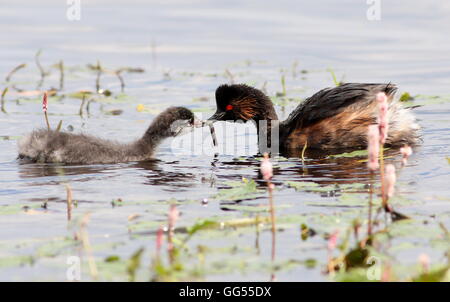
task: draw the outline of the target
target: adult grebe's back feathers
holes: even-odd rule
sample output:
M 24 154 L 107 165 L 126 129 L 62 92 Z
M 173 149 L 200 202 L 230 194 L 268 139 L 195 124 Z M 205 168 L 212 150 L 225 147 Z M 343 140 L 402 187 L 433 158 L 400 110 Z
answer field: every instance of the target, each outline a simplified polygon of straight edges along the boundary
M 397 90 L 396 86 L 392 84 L 353 83 L 347 83 L 336 87 L 322 89 L 301 103 L 288 117 L 283 123 L 287 127 L 291 129 L 299 127 L 305 127 L 321 120 L 337 114 L 343 111 L 349 106 L 362 107 L 372 103 L 379 92 L 384 92 L 390 100 Z

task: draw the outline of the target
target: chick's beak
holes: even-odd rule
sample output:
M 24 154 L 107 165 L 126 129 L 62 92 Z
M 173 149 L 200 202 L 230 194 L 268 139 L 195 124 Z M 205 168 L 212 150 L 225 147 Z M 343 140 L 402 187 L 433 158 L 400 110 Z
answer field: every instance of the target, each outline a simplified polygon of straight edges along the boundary
M 203 127 L 204 126 L 204 122 L 202 120 L 195 118 L 194 117 L 194 121 L 192 123 L 192 127 L 197 128 Z

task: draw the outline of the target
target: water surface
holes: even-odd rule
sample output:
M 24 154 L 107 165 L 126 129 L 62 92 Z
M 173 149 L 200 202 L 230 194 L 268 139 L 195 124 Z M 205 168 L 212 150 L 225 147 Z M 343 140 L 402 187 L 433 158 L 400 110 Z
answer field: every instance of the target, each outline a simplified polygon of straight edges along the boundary
M 41 61 L 46 70 L 62 59 L 66 67 L 64 93 L 94 89 L 96 74 L 85 67 L 98 61 L 111 71 L 126 66 L 145 68 L 145 73 L 124 74 L 126 96 L 119 97 L 120 83 L 112 73 L 101 77 L 101 87 L 113 91 L 113 98 L 92 104 L 90 114 L 78 115 L 81 100 L 69 97 L 49 100 L 50 123 L 54 126 L 62 119 L 64 131 L 71 125 L 75 133 L 84 132 L 118 140 L 128 141 L 141 135 L 155 115 L 167 106 L 182 105 L 194 110 L 199 117 L 207 118 L 214 110 L 214 90 L 220 84 L 235 81 L 266 88 L 270 97 L 281 91 L 281 75 L 285 73 L 287 94 L 292 101 L 275 108 L 283 119 L 301 100 L 322 88 L 334 85 L 328 68 L 333 68 L 338 80 L 361 82 L 393 82 L 417 98 L 407 105 L 423 105 L 413 110 L 423 129 L 423 144 L 416 148 L 406 167 L 401 167 L 398 152 L 390 149 L 389 160 L 398 167 L 398 185 L 394 202 L 397 209 L 413 219 L 394 228 L 394 235 L 377 249 L 386 265 L 393 265 L 404 280 L 418 273 L 417 262 L 420 254 L 427 253 L 433 265 L 446 264 L 446 246 L 439 223 L 450 228 L 449 102 L 450 62 L 450 42 L 446 28 L 450 27 L 450 6 L 443 1 L 383 1 L 381 21 L 367 21 L 365 1 L 314 2 L 200 1 L 179 1 L 83 1 L 80 21 L 70 22 L 66 18 L 64 1 L 3 1 L 0 16 L 1 49 L 0 74 L 5 76 L 17 65 L 25 62 L 28 66 L 14 75 L 12 80 L 19 89 L 34 91 L 40 78 L 34 62 L 35 53 L 42 48 Z M 12 88 L 6 96 L 6 114 L 0 113 L 0 240 L 0 280 L 66 280 L 67 255 L 83 255 L 83 280 L 90 280 L 84 250 L 70 241 L 79 227 L 78 220 L 87 212 L 91 213 L 88 230 L 93 252 L 103 280 L 126 280 L 126 260 L 141 247 L 146 248 L 142 261 L 147 265 L 155 251 L 155 233 L 160 225 L 165 225 L 169 205 L 176 200 L 181 214 L 177 226 L 190 226 L 202 219 L 226 221 L 269 215 L 255 210 L 268 204 L 266 191 L 245 200 L 225 200 L 217 194 L 230 186 L 229 182 L 256 181 L 260 190 L 266 189 L 259 177 L 255 146 L 238 146 L 214 158 L 207 129 L 200 129 L 206 154 L 193 154 L 167 140 L 159 149 L 154 162 L 79 166 L 20 164 L 17 160 L 17 139 L 33 129 L 45 125 L 38 96 L 22 97 Z M 356 219 L 366 222 L 369 177 L 362 157 L 317 159 L 279 158 L 274 161 L 278 226 L 276 248 L 277 280 L 297 281 L 334 280 L 325 271 L 327 259 L 326 235 L 340 229 L 341 238 Z M 176 278 L 192 280 L 270 280 L 271 227 L 266 224 L 258 229 L 254 226 L 198 232 L 188 243 L 189 250 L 181 255 L 185 274 Z M 70 184 L 77 207 L 73 210 L 74 222 L 67 224 L 65 184 Z M 287 184 L 291 181 L 316 183 L 323 187 L 335 186 L 336 190 L 295 190 Z M 42 87 L 48 89 L 59 86 L 58 69 L 52 68 Z M 305 240 L 301 239 L 301 223 L 316 230 L 318 234 Z M 220 145 L 235 138 L 232 132 L 223 134 L 217 124 Z M 121 256 L 115 268 L 103 260 L 112 255 Z M 139 277 L 147 281 L 149 272 L 142 268 Z M 256 130 L 251 128 L 248 139 L 256 141 Z M 124 111 L 119 116 L 107 113 L 119 109 Z M 305 260 L 317 261 L 314 267 L 306 265 Z M 140 103 L 148 110 L 142 112 L 136 109 Z M 111 206 L 120 198 L 124 206 Z M 128 221 L 134 213 L 141 216 Z M 8 85 L 2 78 L 2 88 Z

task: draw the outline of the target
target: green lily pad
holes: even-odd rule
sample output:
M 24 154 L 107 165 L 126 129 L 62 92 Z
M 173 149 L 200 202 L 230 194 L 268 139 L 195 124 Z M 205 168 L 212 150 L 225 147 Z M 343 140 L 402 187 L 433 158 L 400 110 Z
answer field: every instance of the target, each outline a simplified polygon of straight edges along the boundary
M 414 99 L 408 92 L 404 92 L 400 97 L 399 100 L 400 102 L 404 102 L 409 101 Z
M 257 186 L 254 180 L 245 180 L 241 182 L 228 182 L 227 185 L 233 187 L 228 189 L 220 189 L 218 194 L 212 197 L 217 200 L 224 201 L 234 201 L 247 199 L 251 199 L 261 195 L 262 191 L 257 189 Z
M 13 267 L 28 265 L 32 265 L 33 264 L 35 260 L 33 256 L 27 255 L 21 255 L 19 256 L 4 256 L 0 257 L 0 268 Z
M 321 186 L 321 185 L 314 182 L 305 182 L 289 181 L 285 184 L 289 187 L 293 188 L 297 191 L 316 192 L 328 192 L 333 191 L 337 189 L 336 186 L 332 185 L 326 186 Z
M 14 204 L 12 205 L 0 205 L 0 215 L 8 215 L 15 214 L 24 213 L 29 209 L 33 209 L 38 208 L 41 206 L 37 204 L 26 205 Z
M 333 158 L 341 158 L 358 157 L 367 157 L 368 155 L 368 151 L 366 150 L 355 150 L 357 151 L 347 152 L 335 155 L 331 155 L 328 157 Z
M 413 278 L 412 281 L 415 282 L 439 282 L 444 281 L 444 278 L 446 278 L 448 273 L 449 273 L 450 269 L 449 267 L 442 267 L 444 268 L 437 269 L 430 272 L 423 273 L 418 276 Z

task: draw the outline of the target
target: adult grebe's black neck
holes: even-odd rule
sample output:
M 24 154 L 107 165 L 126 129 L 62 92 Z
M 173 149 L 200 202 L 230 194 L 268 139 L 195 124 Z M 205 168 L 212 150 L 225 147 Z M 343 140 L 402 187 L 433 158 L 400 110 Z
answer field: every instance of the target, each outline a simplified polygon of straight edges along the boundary
M 272 128 L 274 121 L 278 122 L 278 117 L 270 98 L 261 91 L 257 89 L 244 84 L 225 85 L 227 84 L 217 87 L 215 95 L 216 97 L 217 111 L 209 120 L 236 121 L 250 121 L 254 122 L 258 133 L 258 139 L 260 147 L 266 143 L 270 146 Z
M 259 90 L 252 89 L 247 96 L 242 98 L 242 104 L 238 100 L 237 104 L 238 114 L 244 120 L 251 120 L 255 125 L 257 130 L 259 151 L 262 153 L 271 153 L 272 143 L 273 142 L 278 144 L 279 125 L 278 116 L 272 102 L 269 97 Z

